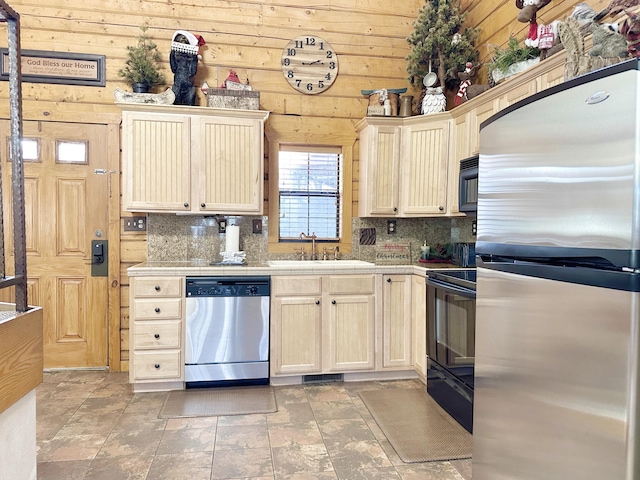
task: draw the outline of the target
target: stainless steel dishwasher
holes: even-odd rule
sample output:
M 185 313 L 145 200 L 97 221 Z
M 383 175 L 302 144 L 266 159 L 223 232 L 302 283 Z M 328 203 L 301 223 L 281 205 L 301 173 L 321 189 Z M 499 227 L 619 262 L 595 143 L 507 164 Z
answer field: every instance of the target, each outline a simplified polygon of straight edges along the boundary
M 203 386 L 245 383 L 256 384 L 267 384 L 269 375 L 269 311 L 270 277 L 240 276 L 228 276 L 226 277 L 187 277 L 186 283 L 185 383 L 187 388 Z

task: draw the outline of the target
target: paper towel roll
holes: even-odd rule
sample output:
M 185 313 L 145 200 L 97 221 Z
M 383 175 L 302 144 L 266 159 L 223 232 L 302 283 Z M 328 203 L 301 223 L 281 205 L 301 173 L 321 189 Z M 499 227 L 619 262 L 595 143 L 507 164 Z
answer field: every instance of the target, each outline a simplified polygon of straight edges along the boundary
M 226 243 L 225 252 L 239 252 L 239 226 L 233 225 L 228 225 L 226 229 Z

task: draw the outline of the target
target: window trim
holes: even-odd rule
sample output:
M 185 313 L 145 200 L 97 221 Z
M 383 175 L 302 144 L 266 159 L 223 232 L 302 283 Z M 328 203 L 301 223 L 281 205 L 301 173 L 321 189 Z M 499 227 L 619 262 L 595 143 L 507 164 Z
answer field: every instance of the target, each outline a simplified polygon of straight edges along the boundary
M 309 243 L 308 240 L 293 241 L 288 239 L 280 242 L 279 235 L 279 172 L 278 157 L 281 147 L 306 149 L 311 148 L 321 149 L 326 148 L 341 150 L 342 158 L 342 202 L 341 229 L 342 235 L 339 242 L 323 242 L 323 246 L 330 248 L 339 246 L 341 253 L 352 253 L 352 203 L 353 179 L 352 175 L 353 153 L 353 144 L 346 144 L 339 141 L 328 143 L 324 141 L 311 141 L 307 143 L 300 143 L 299 138 L 295 140 L 282 137 L 269 139 L 269 177 L 268 228 L 268 253 L 295 253 L 295 248 L 299 248 L 300 243 Z

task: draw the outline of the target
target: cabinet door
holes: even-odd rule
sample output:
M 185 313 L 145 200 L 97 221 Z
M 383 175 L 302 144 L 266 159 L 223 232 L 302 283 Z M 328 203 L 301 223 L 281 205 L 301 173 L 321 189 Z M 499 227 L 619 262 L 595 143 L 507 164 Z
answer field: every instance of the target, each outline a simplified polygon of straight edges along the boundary
M 417 123 L 403 127 L 402 149 L 400 174 L 401 184 L 400 215 L 405 217 L 429 215 L 445 215 L 447 207 L 447 175 L 450 120 L 442 120 Z
M 394 216 L 398 214 L 399 204 L 399 167 L 401 131 L 400 126 L 382 126 L 374 125 L 366 128 L 361 135 L 361 184 L 360 199 L 362 216 Z
M 193 120 L 198 122 L 193 144 L 197 157 L 194 161 L 194 170 L 199 172 L 198 178 L 194 180 L 198 185 L 193 198 L 197 210 L 204 212 L 243 214 L 261 214 L 263 205 L 263 124 L 261 120 L 223 117 L 201 117 Z
M 190 211 L 191 159 L 190 154 L 191 142 L 189 116 L 178 115 L 130 112 L 124 111 L 122 131 L 123 139 L 123 209 L 129 211 L 168 212 L 173 211 Z
M 479 153 L 479 145 L 480 125 L 500 109 L 497 103 L 499 100 L 494 101 L 486 102 L 478 105 L 475 109 L 471 111 L 469 119 L 470 123 L 470 134 L 469 138 L 470 150 L 470 154 L 473 155 Z
M 322 343 L 321 332 L 322 324 L 321 303 L 319 297 L 294 296 L 290 297 L 272 297 L 271 324 L 271 356 L 270 360 L 272 374 L 305 374 L 321 372 L 321 355 Z
M 383 368 L 398 367 L 408 367 L 412 364 L 411 347 L 411 275 L 383 275 Z
M 416 371 L 423 376 L 426 375 L 426 314 L 426 282 L 425 278 L 418 275 L 412 275 L 411 299 L 412 311 L 412 349 L 413 365 Z
M 374 356 L 374 295 L 329 295 L 329 304 L 324 306 L 324 310 L 328 313 L 328 327 L 325 338 L 326 342 L 327 364 L 325 371 L 336 372 L 342 372 L 362 370 L 373 370 L 375 365 Z

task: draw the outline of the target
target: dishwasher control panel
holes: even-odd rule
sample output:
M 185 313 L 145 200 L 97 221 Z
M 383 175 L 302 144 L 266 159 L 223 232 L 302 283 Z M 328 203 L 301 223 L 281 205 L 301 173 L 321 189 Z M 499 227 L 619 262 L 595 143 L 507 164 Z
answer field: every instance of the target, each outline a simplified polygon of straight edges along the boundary
M 270 277 L 234 276 L 229 277 L 188 277 L 186 280 L 186 297 L 237 297 L 260 296 L 270 296 Z

